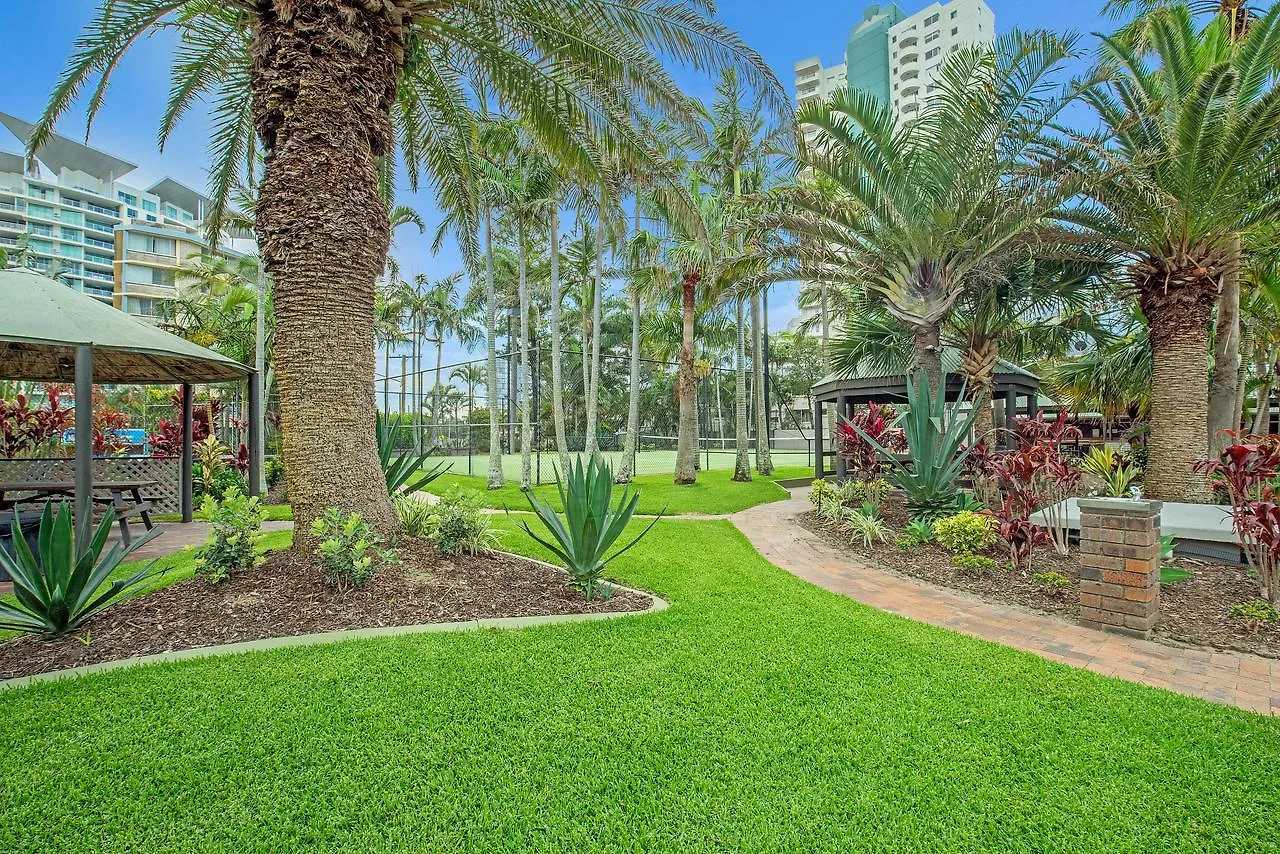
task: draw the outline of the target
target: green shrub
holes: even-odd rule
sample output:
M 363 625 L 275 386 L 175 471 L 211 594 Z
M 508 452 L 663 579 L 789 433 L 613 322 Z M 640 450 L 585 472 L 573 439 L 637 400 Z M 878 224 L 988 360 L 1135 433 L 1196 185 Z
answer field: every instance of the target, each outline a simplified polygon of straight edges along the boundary
M 193 480 L 193 499 L 201 500 L 208 495 L 212 495 L 216 500 L 222 501 L 230 491 L 235 490 L 242 494 L 248 494 L 248 486 L 246 478 L 233 468 L 224 465 L 218 469 L 207 479 L 200 474 L 201 464 L 195 464 L 197 472 Z M 208 483 L 210 489 L 205 488 Z
M 933 526 L 929 521 L 922 519 L 913 519 L 907 524 L 900 542 L 904 540 L 913 545 L 920 545 L 932 541 L 934 534 Z
M 436 504 L 432 506 L 426 530 L 436 549 L 441 554 L 452 555 L 461 552 L 474 554 L 494 548 L 500 541 L 499 534 L 491 529 L 489 516 L 482 512 L 484 505 L 480 495 L 476 492 L 455 486 Z
M 1064 588 L 1070 585 L 1070 579 L 1066 576 L 1055 571 L 1047 571 L 1033 574 L 1032 578 L 1034 582 L 1043 586 L 1055 589 L 1059 589 Z
M 196 572 L 211 583 L 226 581 L 234 572 L 260 565 L 264 559 L 256 554 L 255 547 L 263 535 L 261 530 L 263 511 L 259 497 L 248 498 L 237 489 L 231 487 L 221 501 L 209 496 L 205 497 L 201 507 L 201 514 L 211 525 L 210 539 L 196 553 Z
M 593 457 L 585 468 L 580 460 L 573 461 L 563 479 L 557 475 L 557 488 L 565 511 L 563 521 L 548 504 L 530 491 L 525 494 L 532 509 L 550 534 L 553 542 L 534 533 L 526 522 L 519 523 L 531 537 L 549 549 L 566 564 L 572 586 L 582 591 L 587 600 L 593 599 L 606 564 L 635 545 L 653 528 L 662 514 L 655 518 L 629 543 L 606 557 L 609 550 L 621 536 L 634 513 L 639 500 L 639 491 L 633 494 L 625 487 L 615 507 L 612 503 L 613 474 L 609 465 L 599 462 Z
M 405 534 L 415 537 L 427 537 L 433 531 L 433 522 L 432 517 L 435 511 L 434 506 L 426 500 L 407 494 L 401 494 L 393 497 L 393 502 L 396 508 L 398 516 Z
M 282 483 L 284 476 L 284 465 L 282 460 L 277 457 L 272 457 L 264 460 L 264 472 L 266 483 L 269 488 L 274 488 Z
M 323 516 L 314 520 L 309 533 L 320 540 L 317 550 L 328 584 L 346 587 L 359 587 L 369 580 L 380 567 L 389 566 L 396 562 L 395 551 L 380 549 L 385 540 L 365 522 L 359 513 L 346 513 L 337 507 L 329 507 Z
M 1280 621 L 1280 614 L 1274 606 L 1264 600 L 1256 599 L 1246 603 L 1233 605 L 1229 613 L 1231 617 L 1251 620 L 1259 622 L 1269 622 Z
M 827 481 L 823 479 L 816 479 L 812 481 L 810 490 L 808 494 L 808 499 L 813 506 L 819 509 L 826 503 L 839 501 L 837 490 Z
M 969 570 L 981 572 L 987 572 L 996 568 L 997 564 L 996 560 L 987 556 L 969 553 L 960 553 L 954 555 L 952 559 L 954 564 L 958 567 Z
M 865 502 L 862 509 L 846 511 L 845 523 L 850 535 L 850 542 L 860 541 L 865 548 L 869 548 L 876 542 L 884 542 L 888 539 L 889 529 L 882 519 L 878 516 L 869 502 Z
M 9 574 L 13 584 L 13 599 L 0 599 L 0 630 L 58 636 L 76 629 L 121 598 L 161 573 L 153 570 L 154 561 L 131 575 L 107 584 L 107 580 L 127 556 L 159 533 L 158 527 L 133 540 L 127 548 L 115 544 L 104 555 L 103 551 L 115 521 L 115 510 L 109 507 L 88 543 L 81 547 L 75 543 L 71 506 L 63 504 L 54 518 L 51 503 L 47 503 L 40 520 L 38 535 L 40 554 L 34 556 L 17 525 L 12 539 L 14 555 L 0 547 L 0 566 Z
M 941 545 L 956 554 L 971 554 L 979 552 L 993 545 L 996 538 L 995 527 L 990 517 L 969 511 L 963 511 L 957 514 L 937 521 L 933 526 L 934 539 Z

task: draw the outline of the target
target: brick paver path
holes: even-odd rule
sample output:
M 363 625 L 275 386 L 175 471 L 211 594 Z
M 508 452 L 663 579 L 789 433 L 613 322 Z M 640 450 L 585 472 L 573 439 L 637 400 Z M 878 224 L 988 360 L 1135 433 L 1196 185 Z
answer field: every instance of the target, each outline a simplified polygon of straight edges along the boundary
M 876 608 L 1027 651 L 1055 661 L 1124 679 L 1266 714 L 1280 715 L 1280 661 L 1247 654 L 1210 652 L 1123 637 L 1089 629 L 1054 617 L 992 603 L 872 568 L 843 553 L 797 523 L 794 517 L 808 510 L 807 498 L 798 489 L 788 501 L 757 506 L 732 515 L 731 519 L 766 559 L 806 580 Z

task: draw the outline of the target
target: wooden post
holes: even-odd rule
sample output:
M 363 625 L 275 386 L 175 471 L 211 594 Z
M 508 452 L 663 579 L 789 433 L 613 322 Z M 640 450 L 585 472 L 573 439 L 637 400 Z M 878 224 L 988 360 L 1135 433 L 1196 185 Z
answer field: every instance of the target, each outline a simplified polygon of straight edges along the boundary
M 183 406 L 182 417 L 182 438 L 180 484 L 180 508 L 183 522 L 191 522 L 193 517 L 192 479 L 193 453 L 193 387 L 189 382 L 181 385 Z
M 261 428 L 262 422 L 262 408 L 260 376 L 255 370 L 249 379 L 248 408 L 248 423 L 249 481 L 249 496 L 258 496 L 262 494 L 263 460 L 263 438 Z
M 74 500 L 76 543 L 78 551 L 84 549 L 90 541 L 92 529 L 93 485 L 93 429 L 92 425 L 93 383 L 93 351 L 91 346 L 82 345 L 76 347 L 75 366 L 75 490 Z
M 815 479 L 822 479 L 825 475 L 824 445 L 823 404 L 821 399 L 815 400 L 814 423 Z

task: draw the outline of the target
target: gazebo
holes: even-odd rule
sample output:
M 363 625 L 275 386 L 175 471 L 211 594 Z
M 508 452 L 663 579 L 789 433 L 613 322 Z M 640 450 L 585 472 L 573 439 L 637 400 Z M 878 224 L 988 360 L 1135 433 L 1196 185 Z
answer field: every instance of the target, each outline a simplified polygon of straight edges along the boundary
M 813 385 L 813 397 L 815 408 L 815 477 L 825 477 L 827 456 L 835 456 L 834 448 L 826 448 L 824 420 L 831 406 L 838 417 L 851 418 L 858 404 L 875 403 L 904 403 L 907 396 L 907 374 L 861 367 L 857 370 L 830 374 Z M 1020 402 L 1027 417 L 1034 417 L 1038 409 L 1039 376 L 1003 359 L 999 359 L 994 374 L 992 394 L 993 401 L 1002 401 L 1006 419 L 1018 412 Z M 956 348 L 944 347 L 940 356 L 945 377 L 947 401 L 958 400 L 965 384 L 959 373 L 961 354 Z M 841 477 L 845 474 L 843 461 L 836 457 L 834 472 Z
M 252 495 L 259 491 L 263 438 L 254 431 L 262 403 L 252 368 L 151 325 L 30 269 L 0 270 L 0 378 L 75 384 L 75 506 L 78 536 L 87 532 L 92 508 L 92 442 L 80 440 L 92 435 L 92 391 L 94 384 L 179 384 L 183 391 L 183 425 L 180 498 L 183 522 L 192 519 L 193 384 L 249 381 L 248 412 L 249 488 Z

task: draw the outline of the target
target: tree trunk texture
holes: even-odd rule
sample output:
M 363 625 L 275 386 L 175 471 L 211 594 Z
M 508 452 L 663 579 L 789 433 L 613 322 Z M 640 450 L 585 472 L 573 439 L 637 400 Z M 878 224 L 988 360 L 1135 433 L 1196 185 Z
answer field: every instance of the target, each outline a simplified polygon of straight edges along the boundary
M 1202 476 L 1192 471 L 1196 461 L 1204 457 L 1208 444 L 1208 363 L 1209 353 L 1208 326 L 1216 294 L 1216 283 L 1201 280 L 1167 285 L 1162 278 L 1146 283 L 1139 291 L 1141 307 L 1148 320 L 1154 365 L 1151 383 L 1150 432 L 1144 491 L 1149 498 L 1173 502 L 1201 502 L 1209 497 Z
M 1214 363 L 1209 385 L 1207 433 L 1207 454 L 1217 453 L 1221 441 L 1219 431 L 1237 429 L 1236 407 L 1240 361 L 1240 273 L 1238 264 L 1239 244 L 1238 239 L 1233 242 L 1233 255 L 1236 260 L 1224 274 L 1218 302 L 1213 351 Z
M 640 374 L 641 320 L 641 302 L 639 290 L 633 285 L 631 297 L 632 322 L 631 331 L 630 366 L 630 384 L 628 398 L 628 416 L 626 434 L 622 458 L 615 480 L 619 483 L 629 483 L 637 473 L 636 458 L 639 441 Z
M 735 465 L 733 481 L 745 482 L 751 480 L 751 472 L 748 433 L 748 408 L 747 404 L 745 344 L 746 322 L 743 297 L 739 296 L 736 300 L 736 315 L 737 333 L 735 343 Z
M 765 385 L 766 379 L 763 361 L 761 294 L 756 293 L 751 298 L 752 362 L 753 367 L 754 407 L 756 426 L 756 466 L 758 473 L 767 477 L 773 473 L 773 465 L 768 440 L 768 424 L 769 414 L 765 406 Z
M 975 409 L 974 433 L 975 441 L 986 441 L 990 446 L 995 438 L 993 434 L 995 428 L 992 407 L 992 391 L 995 372 L 998 362 L 998 346 L 994 340 L 972 341 L 962 356 L 961 371 L 967 383 L 971 404 Z
M 374 293 L 389 245 L 390 223 L 378 191 L 377 157 L 393 154 L 394 144 L 389 114 L 404 53 L 402 11 L 394 4 L 372 6 L 352 0 L 318 0 L 308 3 L 261 1 L 253 35 L 250 80 L 254 126 L 268 156 L 260 190 L 256 224 L 263 260 L 274 282 L 277 319 L 274 360 L 279 396 L 287 488 L 297 524 L 292 548 L 310 555 L 315 543 L 308 526 L 331 505 L 359 513 L 376 528 L 392 534 L 400 529 L 379 463 L 375 430 Z
M 682 277 L 682 335 L 679 356 L 679 375 L 677 381 L 679 410 L 677 452 L 674 479 L 675 484 L 690 484 L 696 481 L 698 426 L 697 403 L 697 383 L 694 352 L 695 292 L 701 277 L 700 271 L 686 271 Z
M 914 355 L 912 372 L 921 371 L 928 380 L 931 393 L 936 393 L 943 379 L 942 374 L 939 324 L 917 326 L 914 331 Z
M 492 210 L 485 208 L 485 278 L 487 321 L 487 394 L 489 405 L 489 465 L 486 484 L 487 489 L 500 489 L 504 484 L 503 459 L 499 428 L 497 359 L 496 351 L 497 303 L 493 269 L 492 225 Z
M 602 191 L 600 221 L 597 228 L 595 244 L 595 282 L 591 312 L 592 335 L 590 361 L 591 369 L 586 418 L 586 443 L 585 452 L 588 458 L 598 457 L 599 453 L 597 438 L 600 363 L 600 348 L 599 343 L 601 328 L 602 294 L 604 289 L 603 270 L 604 199 Z
M 443 336 L 436 339 L 437 355 L 434 376 L 433 402 L 432 406 L 433 410 L 433 432 L 438 431 L 443 420 L 442 415 L 442 368 Z
M 1272 394 L 1276 372 L 1276 362 L 1280 355 L 1274 349 L 1269 353 L 1259 348 L 1255 350 L 1254 362 L 1255 372 L 1263 379 L 1255 390 L 1255 414 L 1249 431 L 1256 434 L 1269 433 L 1269 419 Z
M 533 435 L 531 419 L 531 375 L 529 342 L 530 336 L 530 302 L 527 284 L 527 254 L 524 230 L 521 226 L 518 232 L 518 284 L 520 311 L 520 357 L 518 406 L 521 424 L 521 490 L 528 491 L 532 486 L 532 468 L 531 459 Z
M 1252 327 L 1242 315 L 1241 324 L 1240 349 L 1236 385 L 1236 398 L 1234 408 L 1234 429 L 1244 429 L 1246 388 L 1248 380 L 1248 367 L 1253 358 L 1255 343 Z
M 559 230 L 558 205 L 553 203 L 549 216 L 550 230 L 549 240 L 550 266 L 550 302 L 552 392 L 552 415 L 560 472 L 566 472 L 569 461 L 562 383 L 563 368 L 562 357 L 563 335 L 561 325 L 562 297 L 559 263 Z

